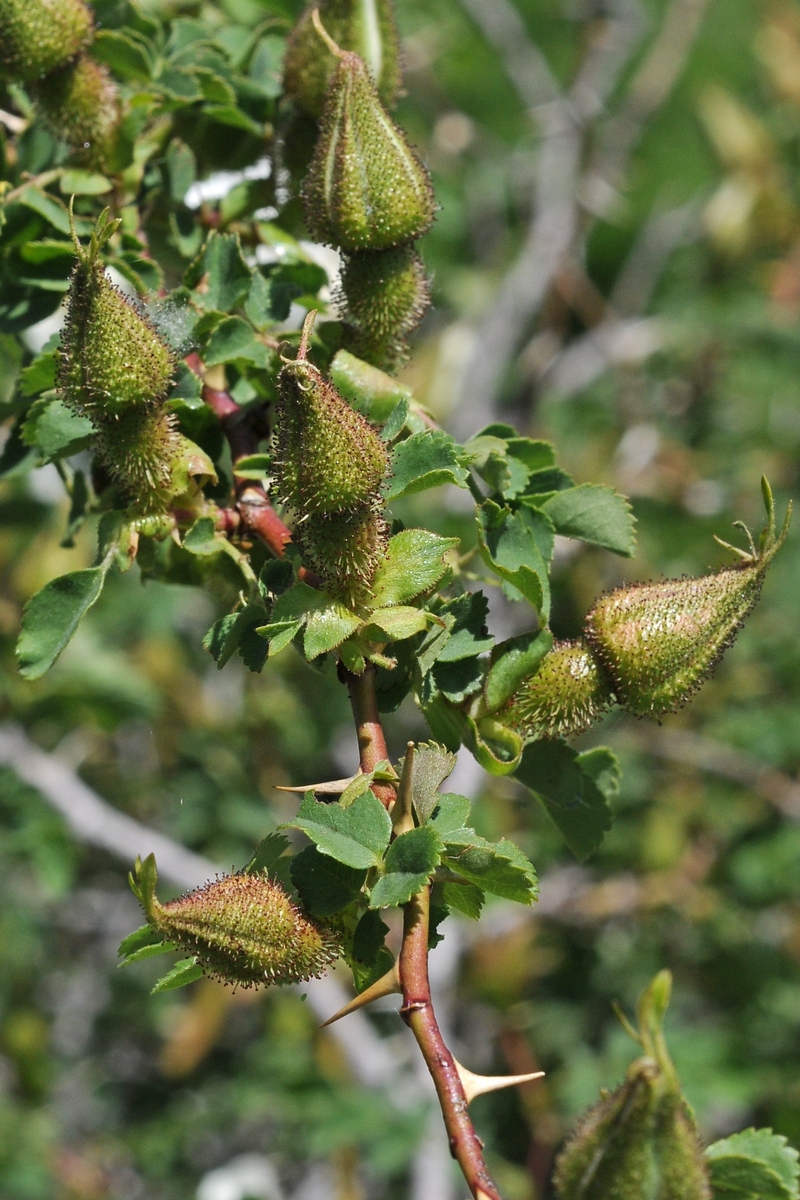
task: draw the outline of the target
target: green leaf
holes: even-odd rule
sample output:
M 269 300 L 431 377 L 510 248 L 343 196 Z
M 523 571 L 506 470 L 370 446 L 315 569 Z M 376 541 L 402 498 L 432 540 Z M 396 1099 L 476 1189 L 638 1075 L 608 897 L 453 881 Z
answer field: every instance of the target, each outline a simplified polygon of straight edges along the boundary
M 34 396 L 41 392 L 54 387 L 56 380 L 56 355 L 53 350 L 39 355 L 25 368 L 20 372 L 19 381 L 20 390 L 23 396 Z
M 59 182 L 59 188 L 63 195 L 103 195 L 112 190 L 114 184 L 103 175 L 95 172 L 73 168 L 64 170 Z
M 159 980 L 151 990 L 151 995 L 185 986 L 201 978 L 203 974 L 202 970 L 194 957 L 179 961 L 164 977 Z
M 636 549 L 635 522 L 628 500 L 610 488 L 589 484 L 585 484 L 558 492 L 542 506 L 542 510 L 552 521 L 557 533 L 608 549 L 622 556 L 631 557 Z
M 248 361 L 261 368 L 266 368 L 270 361 L 270 353 L 266 346 L 257 340 L 250 325 L 240 317 L 232 316 L 222 321 L 214 330 L 210 337 L 203 355 L 205 365 L 209 367 L 236 360 Z
M 412 802 L 419 821 L 423 825 L 429 821 L 434 810 L 443 800 L 438 791 L 441 785 L 454 769 L 457 761 L 456 755 L 437 743 L 422 743 L 415 746 L 412 777 Z M 401 773 L 403 760 L 399 765 Z
M 148 923 L 126 936 L 120 944 L 117 954 L 124 960 L 119 965 L 125 965 L 132 955 L 136 954 L 143 949 L 163 945 L 161 934 Z
M 607 796 L 593 775 L 603 776 L 598 769 L 601 759 L 590 757 L 584 770 L 578 753 L 563 740 L 538 740 L 525 747 L 516 775 L 540 800 L 577 858 L 582 861 L 589 857 L 600 845 L 606 832 L 610 828 L 612 815 Z M 610 770 L 606 762 L 603 771 Z
M 103 566 L 76 571 L 52 580 L 30 599 L 24 609 L 21 630 L 16 651 L 21 673 L 24 678 L 31 680 L 39 678 L 50 668 L 72 637 L 82 617 L 97 600 L 102 590 L 107 570 Z
M 317 917 L 329 917 L 343 910 L 360 895 L 366 878 L 366 870 L 349 867 L 329 856 L 323 854 L 314 846 L 310 846 L 291 859 L 291 877 L 305 909 Z
M 443 902 L 448 909 L 453 909 L 472 920 L 479 920 L 485 900 L 485 894 L 482 889 L 474 884 L 465 881 L 456 883 L 450 882 L 438 885 L 437 890 Z
M 60 546 L 64 548 L 72 548 L 74 544 L 74 536 L 83 525 L 87 514 L 89 499 L 89 491 L 86 476 L 82 470 L 76 470 L 73 476 L 69 510 L 66 529 L 63 537 L 60 542 Z
M 378 881 L 372 890 L 370 900 L 370 908 L 396 907 L 407 902 L 427 883 L 437 866 L 443 849 L 443 844 L 436 830 L 428 824 L 400 835 L 390 846 L 385 859 L 386 874 Z
M 394 450 L 389 478 L 383 494 L 388 504 L 402 496 L 413 494 L 449 483 L 463 488 L 467 488 L 468 472 L 461 463 L 464 457 L 463 450 L 450 435 L 442 431 L 427 430 L 413 435 L 397 444 Z
M 445 864 L 452 870 L 475 884 L 483 891 L 528 905 L 536 901 L 538 890 L 535 869 L 521 850 L 505 838 L 497 843 L 490 843 L 468 828 L 444 835 L 446 854 Z
M 345 350 L 339 350 L 330 364 L 330 378 L 340 393 L 371 420 L 378 423 L 386 422 L 399 403 L 412 400 L 412 394 L 407 387 L 377 368 L 364 362 Z
M 391 820 L 387 811 L 371 791 L 367 791 L 345 809 L 335 803 L 326 804 L 316 801 L 312 792 L 306 793 L 294 820 L 287 823 L 287 827 L 300 829 L 311 839 L 321 852 L 350 867 L 364 869 L 379 865 L 390 839 L 392 830 Z
M 621 765 L 617 755 L 607 747 L 600 746 L 578 754 L 577 760 L 582 770 L 589 775 L 603 794 L 609 801 L 618 795 L 621 775 Z
M 494 642 L 487 630 L 488 600 L 480 590 L 459 596 L 447 602 L 440 611 L 439 616 L 450 615 L 455 619 L 450 628 L 450 637 L 436 661 L 442 663 L 451 663 L 485 653 L 493 648 Z
M 247 864 L 243 871 L 249 874 L 264 872 L 272 878 L 278 873 L 278 862 L 284 858 L 286 850 L 290 847 L 290 841 L 285 835 L 279 832 L 273 832 L 266 836 L 259 844 L 252 859 Z
M 252 274 L 243 257 L 238 236 L 231 234 L 220 234 L 214 230 L 197 260 L 190 267 L 186 275 L 187 286 L 194 287 L 202 280 L 205 284 L 205 291 L 196 294 L 196 302 L 208 311 L 230 312 L 249 290 Z
M 719 1141 L 707 1148 L 706 1153 L 715 1200 L 798 1200 L 798 1154 L 783 1136 L 774 1134 L 771 1129 L 755 1129 L 751 1128 Z
M 22 436 L 25 443 L 38 449 L 46 462 L 60 456 L 68 456 L 86 448 L 95 432 L 92 422 L 88 418 L 76 415 L 62 400 L 47 398 L 43 396 L 31 406 L 22 429 Z
M 445 842 L 449 833 L 465 829 L 471 808 L 471 803 L 468 798 L 454 793 L 444 793 L 436 797 L 438 802 L 434 813 L 431 822 Z
M 466 658 L 455 662 L 446 662 L 443 657 L 433 665 L 432 675 L 438 689 L 447 700 L 454 704 L 459 705 L 468 697 L 481 690 L 483 685 L 486 665 L 484 661 L 477 657 Z
M 266 98 L 275 99 L 283 92 L 281 64 L 285 50 L 285 38 L 268 34 L 260 39 L 250 60 L 248 75 L 250 80 Z
M 376 961 L 384 948 L 386 934 L 390 930 L 376 910 L 368 910 L 362 915 L 354 932 L 352 942 L 352 949 L 353 957 L 365 965 L 372 966 Z
M 237 477 L 262 481 L 268 475 L 272 464 L 272 455 L 267 453 L 257 453 L 237 459 L 234 465 L 234 472 Z
M 273 657 L 290 644 L 303 627 L 303 620 L 296 619 L 279 622 L 275 622 L 258 627 L 256 631 L 259 635 L 267 640 L 269 644 L 268 651 L 268 657 Z
M 513 600 L 523 597 L 546 619 L 549 614 L 550 599 L 547 567 L 538 544 L 529 515 L 524 508 L 514 513 L 487 500 L 478 510 L 478 520 L 481 551 L 485 561 L 512 589 L 505 589 Z
M 116 77 L 125 80 L 149 81 L 152 76 L 154 68 L 153 60 L 141 43 L 118 31 L 101 29 L 96 32 L 92 42 L 92 55 L 108 66 Z
M 498 645 L 484 685 L 484 693 L 488 712 L 494 712 L 504 706 L 518 688 L 523 680 L 533 675 L 553 645 L 553 637 L 549 630 L 541 629 L 534 632 L 521 635 Z
M 362 623 L 362 619 L 338 601 L 319 593 L 322 603 L 308 615 L 304 637 L 304 651 L 307 659 L 312 660 L 320 655 L 336 648 L 350 636 Z
M 176 950 L 174 943 L 163 941 L 157 941 L 142 946 L 138 949 L 128 954 L 118 965 L 119 969 L 139 961 Z
M 399 641 L 410 637 L 426 629 L 430 619 L 429 615 L 423 610 L 407 606 L 394 606 L 376 610 L 370 613 L 369 623 L 363 631 L 364 636 L 374 641 Z
M 468 733 L 465 741 L 471 752 L 482 767 L 494 776 L 504 776 L 513 773 L 519 764 L 524 745 L 523 739 L 519 734 L 491 716 L 482 716 L 477 721 L 467 716 L 467 727 Z
M 403 604 L 430 590 L 441 580 L 447 569 L 444 556 L 459 545 L 459 539 L 442 537 L 423 529 L 408 529 L 391 538 L 385 559 L 378 568 L 373 584 L 373 601 L 376 608 Z

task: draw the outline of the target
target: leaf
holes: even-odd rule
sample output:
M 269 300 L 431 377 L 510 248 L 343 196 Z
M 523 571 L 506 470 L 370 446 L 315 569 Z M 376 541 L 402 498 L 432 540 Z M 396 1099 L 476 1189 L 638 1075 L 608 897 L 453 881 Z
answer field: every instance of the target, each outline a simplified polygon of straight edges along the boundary
M 485 900 L 485 893 L 476 885 L 465 881 L 456 883 L 450 882 L 439 885 L 441 898 L 444 903 L 449 909 L 453 909 L 473 920 L 479 920 Z
M 443 537 L 422 529 L 409 529 L 395 535 L 390 540 L 385 558 L 379 567 L 373 583 L 373 601 L 376 608 L 403 604 L 430 590 L 441 580 L 447 569 L 444 559 L 447 553 L 458 546 L 460 539 Z
M 483 891 L 528 905 L 536 901 L 538 890 L 535 869 L 521 850 L 505 838 L 497 843 L 490 843 L 468 828 L 444 836 L 446 847 L 445 865 L 475 884 Z
M 506 583 L 512 585 L 510 595 L 512 599 L 519 599 L 519 592 L 546 619 L 549 613 L 550 598 L 547 568 L 525 509 L 514 512 L 487 501 L 477 510 L 481 551 L 485 561 Z
M 438 791 L 441 785 L 454 769 L 457 761 L 455 754 L 435 743 L 421 743 L 415 747 L 412 776 L 412 802 L 419 821 L 423 824 L 429 821 L 434 810 L 443 800 Z M 402 773 L 402 759 L 399 768 Z
M 234 474 L 240 478 L 263 480 L 269 473 L 272 463 L 272 455 L 267 453 L 256 453 L 238 458 L 234 465 Z
M 453 831 L 465 829 L 471 808 L 471 803 L 468 798 L 454 793 L 445 793 L 438 796 L 436 808 L 431 820 L 438 833 L 447 841 L 447 835 Z
M 435 828 L 429 825 L 412 830 L 397 837 L 388 850 L 385 860 L 386 873 L 373 887 L 370 898 L 370 908 L 396 907 L 406 903 L 427 883 L 437 866 L 444 846 Z
M 589 484 L 585 484 L 558 492 L 542 506 L 542 510 L 552 521 L 557 533 L 580 540 L 612 551 L 622 556 L 631 557 L 636 549 L 635 522 L 628 500 L 610 488 Z
M 238 236 L 231 234 L 220 234 L 214 230 L 200 255 L 190 267 L 186 275 L 187 286 L 195 287 L 202 282 L 204 288 L 197 294 L 197 301 L 206 311 L 229 312 L 249 291 L 252 274 L 243 257 Z
M 258 635 L 266 639 L 269 643 L 268 652 L 268 657 L 273 657 L 290 644 L 303 627 L 303 621 L 298 619 L 279 622 L 275 622 L 258 627 L 256 631 Z
M 617 755 L 607 747 L 600 746 L 578 754 L 577 760 L 582 770 L 591 777 L 608 801 L 618 795 L 621 775 L 621 765 Z
M 380 864 L 392 833 L 391 820 L 387 811 L 371 791 L 367 791 L 345 809 L 335 803 L 327 804 L 316 801 L 312 792 L 306 794 L 293 821 L 287 823 L 287 827 L 300 829 L 310 838 L 321 852 L 350 867 L 364 869 Z
M 436 686 L 444 697 L 453 704 L 459 705 L 469 696 L 479 691 L 483 685 L 485 672 L 485 662 L 477 657 L 467 658 L 454 662 L 447 662 L 442 658 L 433 665 L 432 673 Z
M 598 773 L 599 758 L 592 759 L 590 751 L 587 769 L 583 769 L 576 751 L 560 739 L 533 742 L 525 747 L 516 775 L 541 801 L 572 851 L 579 860 L 584 861 L 598 848 L 611 824 L 612 815 L 607 796 L 595 780 L 592 772 Z
M 364 362 L 346 350 L 339 350 L 330 364 L 330 378 L 340 393 L 371 420 L 379 424 L 387 421 L 399 403 L 413 399 L 410 390 L 396 379 L 373 366 Z
M 209 339 L 203 355 L 205 365 L 209 367 L 236 360 L 248 361 L 261 368 L 266 368 L 270 361 L 270 352 L 264 344 L 256 340 L 253 330 L 248 323 L 238 316 L 232 316 L 222 321 L 214 330 Z
M 493 648 L 494 641 L 487 631 L 488 601 L 482 591 L 476 591 L 459 596 L 447 603 L 440 611 L 441 616 L 448 614 L 455 618 L 450 628 L 450 636 L 437 660 L 440 664 L 454 662 L 485 653 Z
M 29 365 L 20 372 L 19 381 L 20 390 L 23 396 L 33 396 L 45 390 L 55 387 L 57 359 L 55 351 L 48 351 L 39 354 Z
M 339 912 L 359 896 L 366 878 L 366 870 L 349 867 L 329 856 L 323 854 L 314 846 L 309 846 L 291 859 L 291 877 L 305 909 L 317 917 L 329 917 Z
M 125 80 L 149 81 L 153 73 L 154 63 L 142 44 L 123 33 L 115 30 L 99 29 L 92 40 L 92 55 L 108 66 L 116 77 Z
M 533 675 L 553 645 L 553 637 L 549 630 L 541 629 L 534 632 L 521 635 L 498 645 L 484 685 L 484 693 L 488 712 L 494 712 L 504 706 L 518 688 L 523 680 Z
M 159 980 L 151 990 L 151 995 L 185 986 L 201 978 L 203 974 L 202 970 L 194 957 L 179 961 L 164 977 Z
M 363 631 L 364 636 L 374 641 L 399 641 L 410 637 L 426 629 L 430 618 L 424 610 L 406 606 L 395 606 L 376 610 L 370 613 L 369 623 Z
M 174 951 L 176 947 L 173 943 L 166 941 L 157 941 L 142 946 L 138 949 L 128 954 L 118 965 L 119 969 L 139 961 L 162 954 Z
M 714 1200 L 798 1200 L 798 1154 L 783 1136 L 774 1134 L 771 1129 L 755 1129 L 751 1128 L 721 1140 L 708 1147 L 705 1153 L 708 1160 Z
M 368 966 L 373 965 L 384 948 L 386 934 L 390 930 L 376 910 L 368 910 L 362 915 L 353 934 L 352 947 L 353 958 Z
M 60 542 L 60 546 L 64 548 L 72 548 L 74 544 L 74 536 L 83 525 L 87 514 L 89 499 L 89 491 L 86 476 L 82 470 L 76 470 L 73 476 L 69 510 L 66 529 L 63 537 Z
M 318 608 L 308 614 L 304 640 L 304 651 L 307 659 L 312 660 L 320 655 L 336 648 L 362 624 L 362 619 L 338 601 L 325 597 L 323 593 L 318 593 L 323 601 Z
M 513 773 L 519 764 L 524 746 L 522 737 L 503 723 L 490 716 L 483 716 L 476 720 L 468 716 L 465 742 L 473 755 L 482 767 L 494 776 L 505 776 Z
M 107 570 L 102 566 L 77 571 L 54 579 L 47 584 L 29 600 L 24 610 L 21 630 L 16 651 L 22 677 L 31 680 L 39 678 L 49 669 L 70 640 L 83 616 L 97 600 L 102 590 Z
M 22 429 L 22 436 L 25 443 L 38 449 L 45 461 L 79 452 L 88 445 L 95 432 L 93 424 L 88 418 L 77 415 L 61 400 L 42 397 L 31 406 Z
M 65 170 L 61 176 L 59 183 L 59 188 L 63 195 L 102 195 L 112 190 L 113 184 L 103 174 L 74 168 Z
M 278 862 L 283 858 L 290 845 L 289 839 L 283 834 L 279 832 L 273 832 L 266 836 L 259 844 L 253 857 L 244 868 L 245 873 L 252 874 L 265 871 L 270 877 L 275 875 Z
M 401 497 L 449 483 L 463 488 L 467 488 L 468 472 L 463 465 L 464 452 L 452 436 L 442 431 L 427 430 L 413 435 L 397 444 L 394 450 L 388 482 L 384 491 L 384 497 L 388 504 Z
M 132 956 L 138 954 L 141 950 L 163 945 L 162 935 L 148 923 L 126 936 L 120 944 L 118 954 L 123 961 L 118 966 L 124 966 L 129 961 L 133 961 Z

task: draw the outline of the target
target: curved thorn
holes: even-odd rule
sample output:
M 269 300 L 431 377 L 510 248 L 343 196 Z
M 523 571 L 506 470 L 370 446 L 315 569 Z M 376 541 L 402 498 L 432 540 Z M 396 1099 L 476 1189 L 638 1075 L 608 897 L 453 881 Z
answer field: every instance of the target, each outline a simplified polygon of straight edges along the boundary
M 412 789 L 413 763 L 415 747 L 413 742 L 407 742 L 407 749 L 397 793 L 397 797 L 391 812 L 394 835 L 399 836 L 415 828 L 412 803 Z
M 329 1026 L 343 1017 L 367 1005 L 375 1000 L 394 994 L 398 994 L 402 992 L 399 969 L 399 965 L 396 961 L 390 970 L 383 976 L 348 1003 L 336 1013 L 321 1024 L 320 1029 Z
M 530 1082 L 543 1077 L 545 1073 L 541 1071 L 521 1075 L 503 1076 L 486 1076 L 474 1074 L 454 1059 L 457 1072 L 468 1103 L 478 1096 L 508 1087 L 515 1086 Z

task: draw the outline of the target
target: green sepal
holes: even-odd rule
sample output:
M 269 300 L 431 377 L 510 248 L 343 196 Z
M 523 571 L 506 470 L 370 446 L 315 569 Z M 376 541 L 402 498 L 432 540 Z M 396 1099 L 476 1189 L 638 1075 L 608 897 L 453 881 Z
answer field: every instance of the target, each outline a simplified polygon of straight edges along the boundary
M 158 876 L 155 855 L 151 853 L 143 860 L 137 855 L 133 870 L 128 877 L 129 884 L 134 894 L 139 901 L 149 922 L 153 923 L 156 919 L 156 907 L 158 903 L 156 895 Z
M 466 718 L 468 733 L 465 743 L 481 766 L 493 776 L 503 776 L 511 774 L 519 767 L 524 747 L 524 741 L 519 734 L 491 716 L 480 717 L 476 720 L 467 714 Z
M 155 984 L 150 993 L 152 995 L 182 987 L 198 980 L 203 976 L 203 971 L 194 956 L 175 963 L 172 969 Z

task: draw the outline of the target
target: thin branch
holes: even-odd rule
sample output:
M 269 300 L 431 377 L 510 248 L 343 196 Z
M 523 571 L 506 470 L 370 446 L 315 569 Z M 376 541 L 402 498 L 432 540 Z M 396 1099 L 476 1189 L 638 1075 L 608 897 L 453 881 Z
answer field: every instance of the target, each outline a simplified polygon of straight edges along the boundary
M 341 668 L 341 678 L 347 687 L 357 733 L 361 771 L 368 775 L 379 763 L 389 757 L 375 692 L 375 667 L 368 663 L 363 673 L 359 676 Z M 388 810 L 393 806 L 396 796 L 394 788 L 388 784 L 373 783 L 372 791 Z
M 501 55 L 506 72 L 525 106 L 534 109 L 541 105 L 560 99 L 562 90 L 543 53 L 530 38 L 520 13 L 509 0 L 461 0 L 462 5 L 488 41 Z

